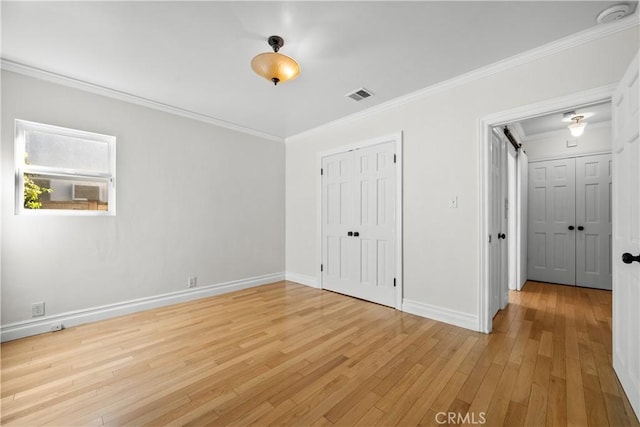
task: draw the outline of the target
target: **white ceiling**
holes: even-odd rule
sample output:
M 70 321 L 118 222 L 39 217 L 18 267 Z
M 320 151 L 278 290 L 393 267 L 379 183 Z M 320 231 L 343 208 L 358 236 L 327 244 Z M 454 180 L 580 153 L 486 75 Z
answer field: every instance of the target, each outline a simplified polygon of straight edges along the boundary
M 611 102 L 603 103 L 569 109 L 565 111 L 553 113 L 536 117 L 518 122 L 520 127 L 522 139 L 526 141 L 527 139 L 534 138 L 539 135 L 561 130 L 567 130 L 568 123 L 562 121 L 564 112 L 574 111 L 578 114 L 593 114 L 584 120 L 588 124 L 592 124 L 610 122 L 612 117 L 611 112 Z
M 274 136 L 287 137 L 329 122 L 596 25 L 595 18 L 601 10 L 620 1 L 504 1 L 438 2 L 434 1 L 318 2 L 51 2 L 12 2 L 2 1 L 2 57 L 7 60 L 56 73 L 197 113 Z M 274 33 L 286 39 L 281 52 L 295 58 L 302 67 L 298 79 L 276 86 L 254 75 L 249 62 L 258 53 L 270 50 L 265 40 Z M 364 86 L 376 94 L 358 103 L 344 96 L 348 93 Z

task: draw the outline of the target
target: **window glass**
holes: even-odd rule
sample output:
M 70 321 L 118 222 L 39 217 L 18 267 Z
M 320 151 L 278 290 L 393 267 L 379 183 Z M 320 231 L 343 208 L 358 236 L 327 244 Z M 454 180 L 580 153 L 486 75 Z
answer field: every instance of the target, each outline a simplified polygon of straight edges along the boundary
M 78 138 L 36 131 L 26 131 L 26 151 L 28 164 L 32 165 L 81 170 L 86 171 L 109 172 L 109 165 L 108 146 L 106 142 Z
M 115 137 L 32 122 L 16 120 L 16 214 L 54 214 L 115 215 Z

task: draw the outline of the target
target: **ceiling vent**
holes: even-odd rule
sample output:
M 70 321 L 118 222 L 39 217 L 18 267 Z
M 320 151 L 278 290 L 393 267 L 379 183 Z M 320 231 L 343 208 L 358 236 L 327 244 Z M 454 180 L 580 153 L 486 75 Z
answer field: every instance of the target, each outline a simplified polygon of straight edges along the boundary
M 367 89 L 363 88 L 361 88 L 353 92 L 347 94 L 346 96 L 356 101 L 360 101 L 373 95 L 373 93 Z

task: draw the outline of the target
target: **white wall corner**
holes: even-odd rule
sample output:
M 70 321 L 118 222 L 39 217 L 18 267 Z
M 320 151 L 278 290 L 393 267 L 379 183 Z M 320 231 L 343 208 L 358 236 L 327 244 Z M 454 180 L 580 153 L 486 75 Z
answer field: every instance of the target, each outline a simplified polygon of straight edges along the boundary
M 412 314 L 450 324 L 456 326 L 475 331 L 478 331 L 479 327 L 479 320 L 477 316 L 462 312 L 411 300 L 404 298 L 402 305 L 402 311 Z
M 294 282 L 315 288 L 319 288 L 318 279 L 315 277 L 286 271 L 285 276 L 285 280 Z
M 164 294 L 70 312 L 4 325 L 0 326 L 0 341 L 4 342 L 39 334 L 50 332 L 53 325 L 63 324 L 63 328 L 67 328 L 138 312 L 232 292 L 248 288 L 272 283 L 284 280 L 285 276 L 284 272 L 280 272 L 210 285 Z

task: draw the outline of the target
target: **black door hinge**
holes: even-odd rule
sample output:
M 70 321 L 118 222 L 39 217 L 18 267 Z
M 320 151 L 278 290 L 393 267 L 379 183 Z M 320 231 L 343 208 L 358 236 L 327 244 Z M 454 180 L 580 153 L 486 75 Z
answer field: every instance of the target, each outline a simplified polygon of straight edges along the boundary
M 396 163 L 396 155 L 395 153 L 393 159 L 394 163 Z
M 321 168 L 321 175 L 323 175 L 323 168 Z
M 396 287 L 396 278 L 394 278 L 393 281 L 393 286 Z
M 320 270 L 322 273 L 323 269 L 323 264 L 321 264 L 321 268 Z

